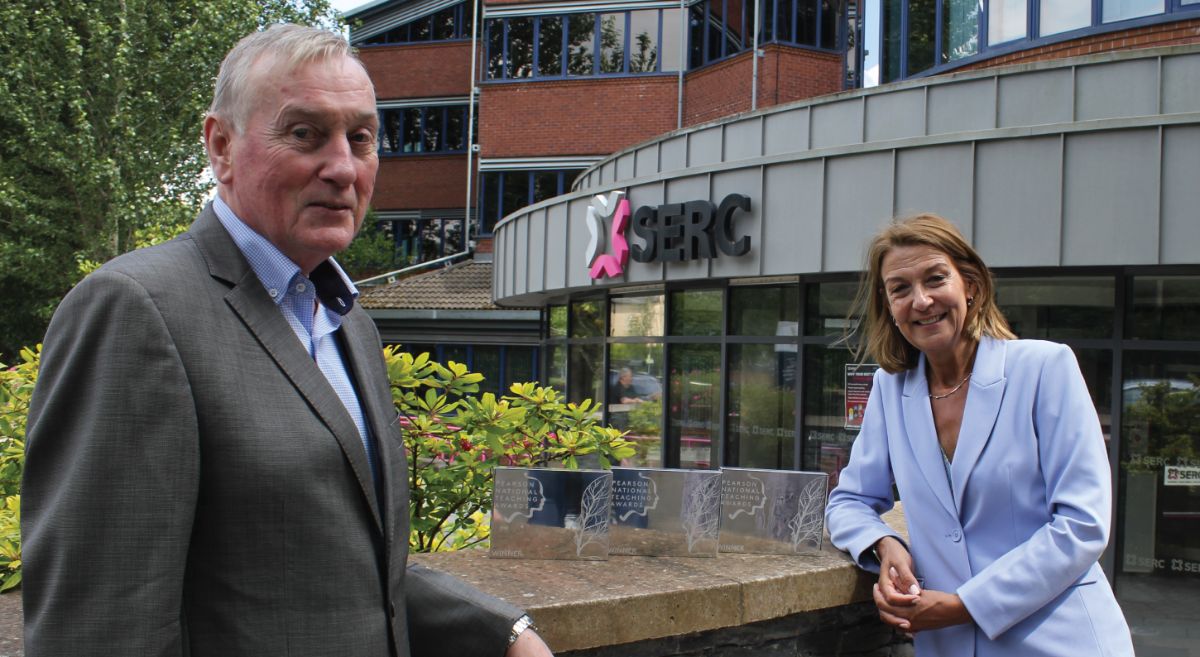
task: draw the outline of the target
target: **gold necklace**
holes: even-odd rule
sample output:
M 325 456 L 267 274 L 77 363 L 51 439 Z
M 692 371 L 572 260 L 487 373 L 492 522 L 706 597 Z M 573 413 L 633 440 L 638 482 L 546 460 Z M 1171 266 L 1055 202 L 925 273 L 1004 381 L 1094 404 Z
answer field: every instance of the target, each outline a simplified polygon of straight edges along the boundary
M 936 395 L 930 392 L 928 396 L 931 400 L 938 400 L 946 398 L 953 395 L 962 388 L 964 384 L 968 381 L 972 373 L 968 372 L 964 378 L 952 389 L 944 394 Z

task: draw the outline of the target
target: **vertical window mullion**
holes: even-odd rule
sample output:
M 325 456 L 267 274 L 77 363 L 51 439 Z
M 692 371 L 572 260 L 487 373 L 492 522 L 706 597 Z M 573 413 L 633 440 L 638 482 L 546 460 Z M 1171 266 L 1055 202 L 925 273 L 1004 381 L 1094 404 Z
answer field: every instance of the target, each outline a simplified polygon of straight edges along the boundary
M 602 56 L 602 43 L 601 36 L 602 14 L 595 11 L 593 22 L 593 67 L 592 76 L 599 75 L 601 71 L 600 64 Z
M 624 14 L 625 27 L 623 37 L 624 46 L 623 49 L 623 59 L 622 72 L 627 74 L 631 72 L 630 60 L 631 54 L 631 32 L 632 28 L 630 11 L 626 11 Z
M 933 65 L 935 69 L 942 64 L 943 44 L 943 20 L 945 16 L 944 5 L 945 0 L 936 0 L 935 7 L 934 34 L 934 54 Z M 821 43 L 820 38 L 820 23 L 818 23 L 818 43 Z
M 540 77 L 540 31 L 541 17 L 534 17 L 533 21 L 532 58 L 532 64 L 531 77 Z
M 657 10 L 657 35 L 655 43 L 655 63 L 654 72 L 661 72 L 662 63 L 663 25 L 664 20 L 663 15 L 663 9 Z
M 908 77 L 908 69 L 907 60 L 909 35 L 908 28 L 909 2 L 902 2 L 900 9 L 901 28 L 900 33 L 901 37 L 898 45 L 899 51 L 899 75 L 898 79 L 904 79 Z

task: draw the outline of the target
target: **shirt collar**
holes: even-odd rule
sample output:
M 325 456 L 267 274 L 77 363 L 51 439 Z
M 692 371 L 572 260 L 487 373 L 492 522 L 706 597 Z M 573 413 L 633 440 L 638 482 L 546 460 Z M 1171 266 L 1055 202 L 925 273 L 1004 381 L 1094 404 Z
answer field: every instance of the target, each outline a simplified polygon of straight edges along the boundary
M 290 284 L 297 276 L 303 276 L 299 267 L 266 238 L 246 225 L 217 194 L 212 203 L 214 212 L 254 271 L 262 284 L 269 292 L 277 305 L 281 303 Z M 340 315 L 345 315 L 351 310 L 359 292 L 344 271 L 332 257 L 317 266 L 307 278 L 314 284 L 318 298 L 323 306 Z

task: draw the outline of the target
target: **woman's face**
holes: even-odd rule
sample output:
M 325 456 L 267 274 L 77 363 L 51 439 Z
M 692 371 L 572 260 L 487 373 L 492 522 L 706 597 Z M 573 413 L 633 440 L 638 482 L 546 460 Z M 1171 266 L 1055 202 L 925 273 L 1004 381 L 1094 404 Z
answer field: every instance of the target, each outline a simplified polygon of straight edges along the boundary
M 932 360 L 955 353 L 955 349 L 965 347 L 969 342 L 964 333 L 968 308 L 967 297 L 975 294 L 975 286 L 964 279 L 950 257 L 941 251 L 928 245 L 893 247 L 883 258 L 881 270 L 883 290 L 891 314 L 898 328 L 907 341 Z

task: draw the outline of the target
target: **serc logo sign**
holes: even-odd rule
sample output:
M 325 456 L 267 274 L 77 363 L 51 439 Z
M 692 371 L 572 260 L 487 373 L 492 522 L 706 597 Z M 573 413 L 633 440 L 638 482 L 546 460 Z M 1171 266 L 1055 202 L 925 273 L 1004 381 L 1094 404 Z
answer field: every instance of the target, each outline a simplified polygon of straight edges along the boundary
M 591 279 L 613 278 L 623 275 L 630 258 L 638 262 L 680 262 L 714 258 L 721 254 L 741 257 L 750 251 L 751 239 L 749 235 L 737 236 L 734 231 L 735 213 L 751 211 L 750 197 L 739 194 L 728 194 L 719 205 L 703 200 L 640 207 L 631 215 L 630 205 L 622 191 L 613 191 L 606 196 L 596 195 L 587 209 L 587 224 L 590 235 L 586 258 Z M 629 227 L 644 243 L 630 245 L 626 236 Z M 606 250 L 606 240 L 612 248 Z
M 589 276 L 593 279 L 604 277 L 613 278 L 622 275 L 628 261 L 630 250 L 625 235 L 630 216 L 630 208 L 628 200 L 624 198 L 624 192 L 614 190 L 606 198 L 602 195 L 596 195 L 587 210 L 587 226 L 591 235 L 587 251 L 587 261 L 590 268 Z M 604 225 L 606 219 L 610 218 L 612 253 L 605 253 Z

